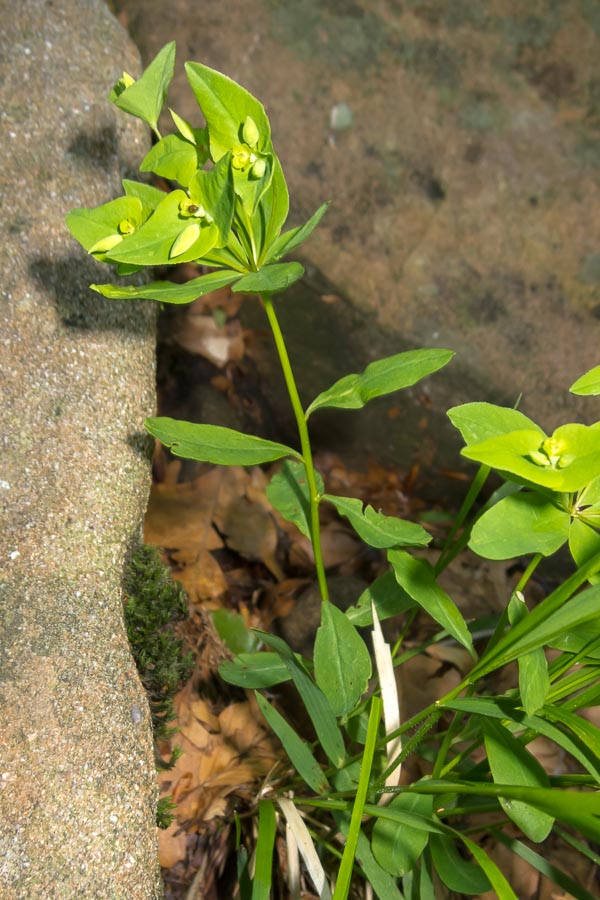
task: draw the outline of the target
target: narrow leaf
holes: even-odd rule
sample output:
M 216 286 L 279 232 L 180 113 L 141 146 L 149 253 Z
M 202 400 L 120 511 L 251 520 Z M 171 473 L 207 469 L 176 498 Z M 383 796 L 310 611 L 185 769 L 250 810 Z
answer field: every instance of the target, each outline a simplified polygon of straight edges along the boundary
M 363 504 L 361 500 L 324 494 L 322 499 L 332 504 L 341 515 L 347 518 L 361 539 L 371 547 L 382 549 L 403 546 L 426 546 L 431 540 L 431 536 L 419 525 L 394 517 L 389 517 L 377 512 L 369 504 L 363 512 Z
M 275 812 L 273 802 L 262 799 L 259 803 L 258 816 L 258 834 L 255 855 L 255 868 L 252 889 L 252 900 L 269 900 L 271 893 L 271 887 L 273 863 L 273 854 L 276 826 Z
M 324 751 L 335 766 L 340 768 L 345 758 L 345 750 L 343 738 L 334 714 L 324 694 L 312 680 L 304 667 L 297 659 L 289 647 L 280 637 L 263 632 L 259 632 L 265 644 L 276 651 L 287 666 L 313 724 L 318 738 Z
M 318 225 L 323 216 L 327 210 L 329 203 L 324 203 L 304 225 L 292 229 L 284 233 L 270 245 L 270 249 L 267 255 L 267 261 L 275 261 L 286 255 L 306 240 Z
M 404 352 L 369 364 L 363 373 L 344 376 L 326 391 L 318 395 L 305 412 L 307 417 L 316 409 L 328 407 L 351 409 L 361 408 L 369 401 L 377 397 L 386 395 L 402 388 L 411 386 L 446 365 L 454 355 L 453 351 L 438 349 L 423 349 Z
M 182 284 L 166 281 L 153 282 L 145 285 L 137 286 L 128 285 L 124 286 L 107 284 L 103 285 L 91 284 L 91 288 L 106 297 L 113 299 L 145 299 L 174 304 L 188 304 L 194 300 L 233 282 L 240 277 L 239 273 L 230 271 L 217 271 L 199 277 Z
M 277 710 L 268 703 L 259 693 L 254 692 L 260 709 L 265 719 L 280 740 L 290 760 L 300 776 L 312 790 L 319 794 L 325 793 L 329 787 L 326 777 L 314 758 L 313 752 L 306 742 L 302 740 Z
M 253 466 L 288 456 L 300 456 L 297 452 L 287 446 L 220 426 L 196 424 L 165 417 L 149 418 L 144 423 L 147 431 L 169 448 L 174 455 L 195 460 L 225 465 Z
M 459 610 L 449 597 L 436 582 L 433 570 L 426 561 L 414 558 L 404 551 L 398 550 L 390 550 L 387 555 L 398 582 L 417 603 L 438 623 L 476 658 L 471 636 L 465 621 Z
M 297 262 L 274 264 L 265 266 L 257 272 L 243 276 L 232 289 L 235 292 L 258 294 L 265 293 L 269 294 L 278 292 L 286 289 L 302 277 L 305 269 Z
M 240 653 L 231 660 L 226 660 L 221 663 L 218 670 L 222 679 L 228 683 L 247 689 L 262 689 L 271 687 L 291 679 L 288 668 L 275 653 L 260 652 L 256 653 Z
M 350 713 L 367 688 L 372 669 L 369 652 L 363 640 L 343 612 L 335 606 L 333 602 L 322 603 L 321 623 L 317 631 L 314 650 L 314 668 L 316 682 L 327 698 L 335 715 L 342 716 Z

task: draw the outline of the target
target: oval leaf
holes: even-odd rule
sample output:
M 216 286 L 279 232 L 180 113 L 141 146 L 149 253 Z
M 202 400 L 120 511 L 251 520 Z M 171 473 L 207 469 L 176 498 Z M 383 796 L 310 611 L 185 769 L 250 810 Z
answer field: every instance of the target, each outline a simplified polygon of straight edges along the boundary
M 473 527 L 468 546 L 476 553 L 484 558 L 498 560 L 508 559 L 532 553 L 540 553 L 545 556 L 553 555 L 567 540 L 569 535 L 570 515 L 564 510 L 558 508 L 542 495 L 530 492 L 521 492 L 505 497 L 482 515 Z
M 172 41 L 164 46 L 138 79 L 125 89 L 120 91 L 116 85 L 110 95 L 110 99 L 116 106 L 124 111 L 145 121 L 156 131 L 159 117 L 163 107 L 174 70 L 176 42 Z
M 345 715 L 351 711 L 366 690 L 372 670 L 370 654 L 363 640 L 343 612 L 335 606 L 333 602 L 323 603 L 321 623 L 316 634 L 314 653 L 314 670 L 317 683 L 327 698 L 335 715 L 340 716 Z
M 466 444 L 479 443 L 499 435 L 519 430 L 538 429 L 539 433 L 543 438 L 543 431 L 531 420 L 521 412 L 512 408 L 507 408 L 484 402 L 473 402 L 451 408 L 447 413 L 452 423 L 460 432 Z
M 488 761 L 495 784 L 541 788 L 549 788 L 549 779 L 543 768 L 526 748 L 505 728 L 496 721 L 483 720 L 482 724 Z M 508 817 L 517 825 L 531 841 L 540 842 L 548 836 L 554 824 L 554 818 L 541 810 L 522 801 L 500 797 L 499 801 Z
M 406 822 L 401 823 L 388 819 L 380 818 L 376 823 L 373 830 L 372 848 L 375 858 L 385 871 L 399 878 L 411 871 L 427 845 L 430 834 L 425 830 L 412 827 Z M 394 810 L 411 813 L 427 818 L 431 817 L 433 805 L 433 797 L 415 793 L 411 794 L 396 795 L 387 806 L 387 810 Z
M 147 431 L 169 448 L 174 455 L 189 459 L 226 465 L 250 466 L 272 461 L 287 456 L 300 456 L 290 447 L 220 426 L 196 424 L 165 417 L 149 418 L 144 423 Z
M 483 893 L 490 889 L 490 881 L 481 869 L 466 860 L 458 853 L 455 844 L 449 836 L 432 834 L 430 838 L 430 848 L 433 864 L 438 875 L 444 884 L 453 892 L 471 895 Z

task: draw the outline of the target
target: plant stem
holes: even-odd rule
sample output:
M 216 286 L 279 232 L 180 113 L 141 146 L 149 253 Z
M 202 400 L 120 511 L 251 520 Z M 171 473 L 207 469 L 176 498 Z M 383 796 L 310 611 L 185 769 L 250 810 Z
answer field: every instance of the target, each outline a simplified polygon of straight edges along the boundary
M 282 332 L 269 294 L 260 294 L 261 298 L 273 335 L 299 434 L 302 454 L 309 492 L 310 516 L 310 531 L 317 577 L 322 599 L 326 603 L 329 599 L 328 590 L 321 549 L 320 537 L 319 506 L 320 498 L 317 486 L 311 448 L 306 419 L 301 403 Z

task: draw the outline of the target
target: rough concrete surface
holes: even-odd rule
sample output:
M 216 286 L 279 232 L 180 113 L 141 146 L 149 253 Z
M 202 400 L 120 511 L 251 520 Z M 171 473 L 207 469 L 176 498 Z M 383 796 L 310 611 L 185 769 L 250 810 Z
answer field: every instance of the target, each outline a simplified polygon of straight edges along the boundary
M 416 419 L 473 399 L 514 404 L 522 391 L 521 408 L 547 428 L 579 418 L 596 419 L 596 404 L 568 395 L 569 384 L 598 361 L 600 330 L 600 181 L 600 6 L 588 0 L 482 0 L 476 3 L 459 0 L 352 0 L 229 0 L 226 6 L 177 0 L 116 0 L 115 5 L 147 63 L 167 40 L 178 40 L 178 62 L 169 104 L 196 124 L 202 121 L 181 64 L 190 58 L 217 68 L 243 84 L 264 102 L 271 119 L 274 143 L 290 186 L 292 225 L 305 220 L 325 199 L 333 202 L 317 233 L 301 250 L 308 267 L 307 291 L 313 286 L 316 299 L 309 307 L 310 326 L 320 332 L 336 313 L 325 305 L 350 306 L 361 315 L 345 338 L 318 333 L 315 341 L 337 347 L 342 375 L 380 353 L 418 346 L 441 346 L 458 351 L 446 374 L 428 379 L 426 405 Z M 299 288 L 289 302 L 278 301 L 291 336 L 293 362 L 301 354 L 315 374 L 314 339 L 301 321 L 306 311 Z M 401 416 L 383 425 L 394 438 L 397 459 L 407 431 Z M 431 459 L 441 454 L 445 438 L 438 432 L 430 436 Z M 384 329 L 385 348 L 373 333 L 374 325 Z M 335 413 L 343 427 L 355 414 Z
M 0 5 L 1 217 L 0 341 L 3 425 L 0 464 L 0 655 L 0 897 L 5 898 L 153 898 L 161 895 L 155 842 L 155 773 L 148 706 L 129 651 L 123 622 L 121 582 L 126 554 L 138 540 L 149 487 L 148 451 L 140 435 L 143 416 L 153 409 L 153 317 L 145 307 L 111 304 L 88 291 L 90 280 L 108 280 L 69 237 L 63 219 L 71 207 L 101 203 L 118 194 L 120 179 L 147 150 L 145 127 L 116 116 L 105 97 L 123 67 L 139 70 L 137 51 L 101 0 L 3 0 Z

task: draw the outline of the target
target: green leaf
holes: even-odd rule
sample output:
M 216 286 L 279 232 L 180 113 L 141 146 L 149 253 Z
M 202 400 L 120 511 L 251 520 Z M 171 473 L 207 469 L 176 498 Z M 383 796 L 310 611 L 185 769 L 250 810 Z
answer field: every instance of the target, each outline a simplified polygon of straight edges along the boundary
M 600 729 L 591 722 L 576 714 L 569 711 L 558 705 L 549 705 L 543 709 L 545 717 L 551 721 L 556 722 L 568 729 L 583 746 L 589 751 L 589 755 L 583 765 L 599 780 L 600 776 L 598 770 L 600 766 Z M 590 766 L 589 758 L 594 761 L 594 771 Z
M 198 152 L 198 148 L 178 134 L 169 134 L 153 146 L 140 165 L 140 172 L 151 172 L 168 179 L 176 181 L 184 187 L 188 186 L 192 178 L 204 161 Z
M 145 70 L 139 79 L 121 91 L 121 81 L 116 84 L 110 95 L 110 99 L 116 106 L 124 111 L 145 121 L 158 133 L 158 120 L 166 99 L 169 86 L 173 76 L 174 68 L 176 42 L 172 41 L 165 45 Z
M 532 553 L 540 553 L 545 556 L 553 554 L 568 540 L 571 515 L 564 510 L 558 508 L 545 497 L 539 494 L 530 492 L 520 492 L 503 498 L 483 514 L 474 524 L 469 542 L 470 549 L 484 558 L 497 560 L 508 559 Z
M 220 160 L 210 171 L 198 171 L 191 180 L 189 187 L 190 198 L 199 205 L 203 206 L 212 217 L 215 224 L 219 231 L 218 247 L 225 246 L 229 240 L 234 213 L 235 201 L 233 182 L 229 163 L 230 159 L 228 154 Z
M 406 823 L 402 824 L 381 817 L 376 823 L 373 830 L 372 847 L 375 858 L 384 870 L 395 876 L 400 877 L 411 871 L 427 845 L 430 836 L 426 830 L 413 828 Z M 396 795 L 387 806 L 388 810 L 407 812 L 426 818 L 431 818 L 433 806 L 433 797 L 409 793 Z
M 211 611 L 211 617 L 219 636 L 232 654 L 251 653 L 257 650 L 260 640 L 252 630 L 247 627 L 241 614 L 222 608 Z
M 130 220 L 139 225 L 142 220 L 142 203 L 139 198 L 131 196 L 125 196 L 91 209 L 81 208 L 72 209 L 66 218 L 66 223 L 73 237 L 89 252 L 101 241 L 107 238 L 113 237 L 117 238 L 117 243 L 123 243 L 124 237 L 119 230 L 119 225 L 124 221 Z
M 466 445 L 482 442 L 506 433 L 521 430 L 537 430 L 541 436 L 545 436 L 543 432 L 533 421 L 517 410 L 483 402 L 473 402 L 451 408 L 447 413 L 452 423 L 460 432 Z
M 453 351 L 438 349 L 423 349 L 404 352 L 369 364 L 362 374 L 353 374 L 345 376 L 324 392 L 318 395 L 305 412 L 307 418 L 316 409 L 329 407 L 349 409 L 360 409 L 370 400 L 412 385 L 446 365 L 454 355 Z
M 372 852 L 370 842 L 361 830 L 357 837 L 356 860 L 361 868 L 379 900 L 405 900 L 398 888 L 395 881 L 377 862 Z M 345 837 L 349 836 L 350 816 L 346 813 L 332 810 L 332 815 L 337 827 Z
M 314 650 L 314 669 L 316 682 L 327 698 L 335 715 L 343 716 L 352 711 L 367 688 L 372 671 L 370 654 L 364 642 L 355 628 L 341 610 L 336 607 L 333 602 L 322 603 L 321 623 L 317 631 Z
M 560 896 L 570 895 L 580 900 L 597 900 L 597 895 L 592 894 L 585 889 L 580 881 L 576 881 L 567 875 L 560 869 L 523 842 L 500 831 L 494 830 L 495 837 L 499 840 L 513 853 L 518 855 L 543 876 L 561 888 L 563 892 Z M 591 852 L 578 841 L 579 846 L 571 844 L 587 856 Z
M 497 722 L 483 719 L 482 725 L 487 756 L 494 783 L 500 785 L 510 785 L 539 788 L 549 788 L 548 777 L 540 764 L 512 734 Z M 499 801 L 508 817 L 517 825 L 531 841 L 540 842 L 548 836 L 554 824 L 554 818 L 541 810 L 523 801 L 501 797 Z
M 460 839 L 471 853 L 488 879 L 499 900 L 518 900 L 517 896 L 514 892 L 501 871 L 493 861 L 480 846 L 471 840 L 463 834 L 459 834 Z
M 573 630 L 579 625 L 596 620 L 600 601 L 600 585 L 596 585 L 579 593 L 554 612 L 547 615 L 545 603 L 551 596 L 537 606 L 529 615 L 525 621 L 515 626 L 497 643 L 492 652 L 494 656 L 500 657 L 503 665 L 517 658 L 523 653 L 547 645 L 557 637 L 561 637 Z
M 251 900 L 270 900 L 273 865 L 273 856 L 276 828 L 276 821 L 274 805 L 270 800 L 260 800 L 258 806 L 258 833 L 255 854 L 255 864 Z
M 495 468 L 507 477 L 514 476 L 521 480 L 542 486 L 558 492 L 575 492 L 600 475 L 600 428 L 576 424 L 560 426 L 549 439 L 538 430 L 519 430 L 471 445 L 461 451 L 465 457 Z
M 531 729 L 536 735 L 542 735 L 555 743 L 574 758 L 596 779 L 600 781 L 600 757 L 596 751 L 586 749 L 579 740 L 577 727 L 582 718 L 556 705 L 545 707 L 542 715 L 527 716 L 521 709 L 517 708 L 516 702 L 504 697 L 497 700 L 490 698 L 460 698 L 447 701 L 443 704 L 444 707 L 468 714 L 469 716 L 478 715 L 510 722 L 513 730 Z M 575 739 L 562 731 L 550 721 L 545 720 L 551 718 L 567 727 L 574 723 Z
M 194 220 L 181 215 L 181 203 L 188 200 L 186 193 L 178 189 L 166 195 L 150 218 L 134 233 L 126 238 L 110 255 L 111 260 L 145 266 L 153 266 L 197 260 L 217 243 L 219 236 L 218 228 L 212 224 L 202 223 L 198 238 L 186 252 L 174 259 L 172 257 L 172 248 L 178 237 Z
M 373 622 L 372 607 L 373 602 L 380 621 L 399 615 L 411 609 L 416 605 L 414 600 L 399 584 L 393 571 L 387 571 L 372 582 L 359 597 L 357 605 L 346 610 L 346 616 L 357 627 L 371 626 Z
M 329 784 L 323 772 L 315 760 L 312 750 L 306 742 L 302 740 L 282 716 L 255 690 L 255 695 L 260 709 L 267 722 L 281 742 L 290 760 L 300 776 L 310 788 L 318 794 L 322 794 L 329 789 Z
M 209 133 L 211 156 L 215 162 L 237 145 L 244 143 L 242 131 L 247 117 L 252 119 L 258 130 L 257 150 L 262 153 L 271 151 L 270 124 L 262 104 L 245 89 L 223 74 L 199 63 L 187 62 L 185 68 L 189 83 L 206 120 Z
M 574 382 L 569 389 L 572 393 L 584 396 L 596 395 L 600 394 L 600 366 L 596 366 L 590 370 Z
M 169 448 L 174 455 L 190 459 L 226 465 L 250 466 L 269 462 L 287 456 L 300 457 L 297 452 L 287 446 L 220 426 L 198 424 L 181 421 L 166 417 L 158 417 L 145 420 L 146 430 Z
M 463 617 L 448 595 L 436 584 L 434 570 L 426 561 L 414 558 L 404 551 L 398 550 L 390 550 L 387 555 L 398 582 L 417 603 L 439 624 L 476 658 L 471 636 Z
M 418 525 L 395 517 L 389 517 L 377 512 L 369 505 L 363 510 L 363 503 L 360 499 L 342 497 L 324 494 L 321 499 L 329 502 L 335 507 L 339 514 L 347 518 L 361 539 L 370 546 L 379 549 L 384 549 L 402 546 L 426 546 L 431 540 L 431 535 Z
M 287 665 L 295 685 L 298 690 L 311 720 L 320 743 L 324 751 L 333 764 L 338 768 L 342 766 L 345 756 L 345 750 L 343 738 L 334 714 L 327 699 L 321 690 L 312 680 L 304 667 L 298 660 L 286 643 L 281 638 L 264 632 L 260 632 L 263 641 L 274 650 Z
M 227 683 L 248 689 L 261 689 L 270 687 L 290 680 L 291 676 L 287 667 L 275 653 L 260 652 L 256 653 L 240 653 L 231 660 L 226 660 L 219 665 L 219 674 Z
M 429 845 L 433 864 L 439 877 L 449 890 L 461 894 L 473 895 L 483 893 L 490 889 L 490 883 L 488 878 L 480 868 L 465 860 L 458 852 L 454 841 L 447 835 L 431 835 Z
M 246 275 L 240 279 L 232 290 L 238 292 L 258 294 L 265 293 L 270 294 L 284 290 L 301 278 L 304 273 L 304 268 L 297 262 L 266 265 L 257 272 Z
M 304 464 L 295 460 L 286 460 L 283 464 L 281 471 L 273 476 L 266 490 L 267 498 L 274 508 L 288 521 L 295 525 L 304 536 L 310 539 L 310 515 L 309 492 Z M 324 489 L 323 480 L 318 472 L 316 472 L 317 488 L 321 494 Z
M 600 535 L 596 529 L 580 519 L 574 518 L 571 524 L 569 532 L 569 549 L 574 560 L 578 566 L 582 566 L 600 551 Z M 597 574 L 590 577 L 589 581 L 593 584 L 600 582 L 600 575 Z
M 165 192 L 148 184 L 125 179 L 122 179 L 122 186 L 127 196 L 136 197 L 141 201 L 142 207 L 152 212 L 165 197 Z
M 271 260 L 272 256 L 269 251 L 280 232 L 287 218 L 289 207 L 289 196 L 286 182 L 279 159 L 273 154 L 273 170 L 270 185 L 263 195 L 253 218 L 253 227 L 259 248 L 259 263 L 263 264 Z
M 550 682 L 546 657 L 543 649 L 539 648 L 522 655 L 518 658 L 519 682 L 519 691 L 524 709 L 528 715 L 532 715 L 543 707 L 550 689 Z M 520 592 L 514 592 L 508 604 L 508 616 L 510 625 L 514 625 L 523 620 L 529 615 L 523 596 Z
M 268 261 L 277 260 L 286 255 L 306 240 L 318 225 L 328 208 L 329 203 L 325 203 L 317 210 L 305 224 L 287 231 L 271 244 L 266 259 Z
M 194 300 L 233 282 L 240 277 L 239 273 L 228 271 L 220 271 L 207 274 L 191 280 L 183 284 L 166 281 L 153 282 L 145 285 L 137 286 L 128 285 L 124 286 L 107 284 L 103 285 L 91 284 L 90 288 L 106 297 L 113 299 L 148 299 L 164 303 L 179 304 L 188 304 Z

